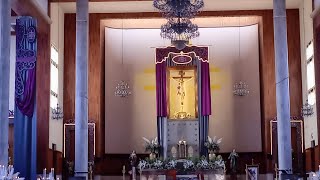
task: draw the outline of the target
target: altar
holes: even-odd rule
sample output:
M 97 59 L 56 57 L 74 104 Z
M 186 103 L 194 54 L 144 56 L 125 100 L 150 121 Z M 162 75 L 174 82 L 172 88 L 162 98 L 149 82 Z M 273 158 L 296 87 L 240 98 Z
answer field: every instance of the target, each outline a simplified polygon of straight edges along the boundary
M 157 124 L 158 140 L 161 147 L 160 156 L 166 158 L 181 158 L 207 156 L 207 151 L 204 145 L 208 135 L 209 117 L 211 114 L 211 101 L 210 78 L 208 54 L 208 47 L 188 46 L 182 50 L 178 50 L 174 47 L 156 48 L 156 87 L 157 109 Z
M 155 170 L 143 170 L 140 175 L 140 180 L 225 180 L 225 175 L 223 171 L 220 172 L 216 171 L 201 171 L 191 172 L 188 174 L 177 174 L 177 172 L 176 170 L 172 170 L 164 171 L 166 170 L 161 171 Z

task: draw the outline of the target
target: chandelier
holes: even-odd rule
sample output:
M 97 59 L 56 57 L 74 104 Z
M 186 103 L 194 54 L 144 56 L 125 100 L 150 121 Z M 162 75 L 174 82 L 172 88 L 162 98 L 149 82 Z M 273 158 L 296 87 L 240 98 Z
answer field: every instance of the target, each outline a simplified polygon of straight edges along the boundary
M 8 118 L 14 118 L 14 110 L 9 110 Z
M 63 115 L 64 117 L 63 112 L 63 111 L 61 107 L 60 108 L 59 104 L 57 104 L 56 108 L 52 109 L 52 119 L 59 120 L 59 119 L 63 119 Z
M 127 83 L 123 80 L 122 80 L 117 84 L 116 89 L 114 93 L 115 93 L 115 96 L 122 97 L 126 97 L 130 95 L 131 95 L 130 87 L 129 87 L 128 83 Z M 122 68 L 124 65 L 124 41 L 123 28 L 124 30 L 123 25 L 123 19 L 122 21 L 122 41 L 121 60 Z
M 170 20 L 165 24 L 161 26 L 161 32 L 160 34 L 162 38 L 172 39 L 170 40 L 178 39 L 178 37 L 183 36 L 187 39 L 189 39 L 194 38 L 199 36 L 198 26 L 197 25 L 192 23 L 189 19 L 181 18 L 176 18 L 178 19 L 174 19 Z
M 200 35 L 198 30 L 198 26 L 192 23 L 189 19 L 183 18 L 173 18 L 175 19 L 170 19 L 167 23 L 161 26 L 161 31 L 160 36 L 163 38 L 170 39 L 172 44 L 173 45 L 179 50 L 180 50 L 184 49 L 189 42 L 190 39 L 197 37 Z
M 116 87 L 115 96 L 123 97 L 127 97 L 127 96 L 131 95 L 131 93 L 129 85 L 124 81 L 120 81 Z
M 249 94 L 248 85 L 244 82 L 240 81 L 240 82 L 235 84 L 234 87 L 234 92 L 233 90 L 234 95 L 239 96 L 245 96 Z
M 153 6 L 159 10 L 163 15 L 166 18 L 179 17 L 190 18 L 194 18 L 200 11 L 204 6 L 204 4 L 203 0 L 154 0 L 153 2 Z
M 308 103 L 308 99 L 301 109 L 301 114 L 303 117 L 307 117 L 312 115 L 313 114 L 313 110 L 312 106 Z

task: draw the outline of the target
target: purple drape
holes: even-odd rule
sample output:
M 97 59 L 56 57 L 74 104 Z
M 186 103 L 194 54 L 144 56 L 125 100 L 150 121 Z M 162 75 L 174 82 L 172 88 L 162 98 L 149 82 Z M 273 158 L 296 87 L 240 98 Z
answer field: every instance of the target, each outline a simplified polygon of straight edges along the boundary
M 24 91 L 22 97 L 18 98 L 16 98 L 16 104 L 20 111 L 25 115 L 29 117 L 32 117 L 34 109 L 34 105 L 35 105 L 34 101 L 35 97 L 35 69 L 33 68 L 34 69 L 29 69 L 27 73 L 27 79 L 25 84 Z
M 164 60 L 164 62 L 156 64 L 156 92 L 157 110 L 157 116 L 160 117 L 166 117 L 167 115 L 167 110 L 166 87 L 166 63 Z
M 210 81 L 210 72 L 209 63 L 207 62 L 200 61 L 201 63 L 201 110 L 202 116 L 212 115 L 211 114 L 211 98 Z

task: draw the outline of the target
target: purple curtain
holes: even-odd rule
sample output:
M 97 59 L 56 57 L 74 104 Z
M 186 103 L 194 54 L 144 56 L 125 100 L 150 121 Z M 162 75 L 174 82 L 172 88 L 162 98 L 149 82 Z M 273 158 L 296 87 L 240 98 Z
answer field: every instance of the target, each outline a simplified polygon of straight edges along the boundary
M 166 87 L 166 63 L 164 60 L 164 62 L 156 64 L 156 92 L 157 110 L 157 116 L 160 117 L 166 117 L 167 115 L 167 110 Z
M 25 115 L 29 117 L 32 117 L 34 109 L 35 101 L 34 103 L 35 97 L 35 68 L 31 69 L 29 69 L 26 74 L 27 74 L 25 78 L 26 78 L 26 82 L 24 87 L 24 91 L 22 96 L 16 98 L 16 104 L 20 111 Z
M 207 62 L 200 61 L 201 63 L 201 104 L 201 110 L 202 116 L 206 116 L 211 115 L 211 98 L 210 81 L 210 72 L 209 63 Z

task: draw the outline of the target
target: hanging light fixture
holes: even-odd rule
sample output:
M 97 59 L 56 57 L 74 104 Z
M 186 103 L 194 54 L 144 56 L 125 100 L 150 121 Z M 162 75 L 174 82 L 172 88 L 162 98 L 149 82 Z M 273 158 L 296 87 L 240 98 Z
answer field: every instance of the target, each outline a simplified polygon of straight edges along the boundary
M 60 108 L 59 104 L 57 104 L 56 108 L 52 109 L 52 119 L 59 120 L 59 119 L 63 119 L 63 115 L 64 117 L 63 112 L 63 111 L 61 107 Z
M 249 94 L 251 92 L 248 90 L 248 86 L 245 82 L 241 81 L 239 83 L 235 83 L 234 86 L 233 94 L 237 96 L 245 96 Z M 239 45 L 238 50 L 238 59 L 240 63 L 241 60 L 241 44 L 240 39 L 241 35 L 240 30 L 240 18 L 239 16 L 238 23 L 238 47 Z
M 122 97 L 126 97 L 130 95 L 131 95 L 130 86 L 123 80 L 122 80 L 117 84 L 115 92 L 115 96 Z M 123 54 L 124 48 L 123 43 L 124 45 L 123 41 L 124 37 L 123 39 L 123 18 L 122 21 L 122 50 L 121 55 L 122 63 L 122 67 L 124 66 L 123 59 Z
M 14 110 L 9 110 L 8 118 L 11 118 L 9 119 L 14 118 Z
M 313 113 L 313 108 L 312 107 L 308 102 L 308 100 L 306 100 L 306 103 L 302 106 L 301 111 L 301 116 L 306 117 L 313 115 L 314 111 Z
M 161 26 L 161 31 L 160 36 L 163 38 L 169 39 L 171 40 L 171 44 L 177 48 L 179 50 L 181 50 L 185 48 L 189 42 L 190 39 L 194 38 L 199 36 L 200 34 L 198 30 L 198 26 L 197 25 L 192 23 L 189 19 L 183 18 L 174 18 L 172 19 L 171 19 L 165 24 Z
M 240 81 L 240 82 L 235 84 L 234 87 L 233 94 L 237 96 L 244 96 L 248 95 L 250 91 L 248 89 L 248 85 L 244 82 Z
M 180 17 L 189 18 L 194 18 L 200 11 L 204 6 L 204 4 L 203 0 L 154 0 L 153 2 L 153 6 L 159 10 L 165 18 Z

